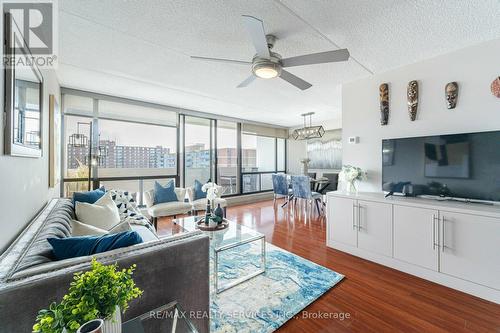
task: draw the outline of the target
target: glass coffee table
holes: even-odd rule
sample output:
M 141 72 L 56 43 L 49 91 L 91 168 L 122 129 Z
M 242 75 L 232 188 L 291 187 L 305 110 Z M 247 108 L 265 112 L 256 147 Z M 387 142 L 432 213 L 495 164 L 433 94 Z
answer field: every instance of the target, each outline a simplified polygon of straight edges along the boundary
M 201 231 L 209 236 L 210 242 L 211 258 L 213 254 L 214 291 L 218 294 L 241 283 L 261 274 L 265 273 L 266 265 L 266 256 L 265 235 L 249 228 L 232 221 L 228 221 L 229 226 L 225 229 L 216 231 Z M 223 252 L 254 242 L 260 243 L 260 267 L 257 269 L 227 283 L 221 284 L 219 280 L 220 257 Z M 177 225 L 182 228 L 184 232 L 198 230 L 197 223 L 202 217 L 200 216 L 189 216 L 191 217 L 180 218 L 173 221 Z
M 198 333 L 198 332 L 188 317 L 188 312 L 183 310 L 179 304 L 175 301 L 148 312 L 142 315 L 122 323 L 122 333 Z

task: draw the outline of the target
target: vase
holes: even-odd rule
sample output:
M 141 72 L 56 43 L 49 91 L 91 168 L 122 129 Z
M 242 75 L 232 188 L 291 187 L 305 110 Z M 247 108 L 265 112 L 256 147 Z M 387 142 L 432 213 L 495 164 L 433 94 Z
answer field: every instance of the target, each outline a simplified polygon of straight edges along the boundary
M 222 219 L 224 215 L 224 212 L 222 208 L 219 203 L 217 206 L 217 207 L 214 211 L 214 215 L 220 217 Z
M 356 182 L 355 180 L 351 181 L 348 181 L 346 185 L 346 192 L 351 194 L 355 194 L 357 193 L 357 189 Z
M 104 331 L 103 332 L 104 321 L 101 319 L 95 319 L 87 322 L 82 325 L 76 332 L 77 333 L 103 333 Z M 63 329 L 62 333 L 67 333 L 67 329 Z
M 104 323 L 102 332 L 105 333 L 121 333 L 122 329 L 121 314 L 120 309 L 117 305 L 114 312 L 109 318 L 104 319 Z

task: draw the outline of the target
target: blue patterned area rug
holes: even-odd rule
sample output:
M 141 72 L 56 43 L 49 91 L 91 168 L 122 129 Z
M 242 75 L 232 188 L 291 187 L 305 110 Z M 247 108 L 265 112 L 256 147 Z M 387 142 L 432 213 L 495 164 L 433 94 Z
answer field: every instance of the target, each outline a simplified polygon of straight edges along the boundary
M 270 244 L 266 242 L 266 272 L 219 294 L 211 293 L 211 333 L 241 333 L 245 332 L 258 333 L 264 333 L 273 332 L 339 282 L 345 276 Z M 222 286 L 226 283 L 258 268 L 260 263 L 260 241 L 258 244 L 246 245 L 222 253 L 220 258 L 219 275 L 219 285 Z

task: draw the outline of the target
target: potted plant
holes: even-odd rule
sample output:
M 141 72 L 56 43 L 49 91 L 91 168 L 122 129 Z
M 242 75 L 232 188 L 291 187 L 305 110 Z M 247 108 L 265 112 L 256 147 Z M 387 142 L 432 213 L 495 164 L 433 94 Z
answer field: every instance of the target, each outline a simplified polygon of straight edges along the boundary
M 121 332 L 121 313 L 127 310 L 129 301 L 140 296 L 143 292 L 135 284 L 132 278 L 133 272 L 136 266 L 134 265 L 127 269 L 119 270 L 116 264 L 112 265 L 104 265 L 93 258 L 90 271 L 74 273 L 74 279 L 70 284 L 68 292 L 63 298 L 60 304 L 53 303 L 48 309 L 40 310 L 33 328 L 33 332 L 40 333 L 57 333 L 66 331 L 72 333 L 87 321 L 98 318 L 104 319 L 103 333 L 110 333 Z

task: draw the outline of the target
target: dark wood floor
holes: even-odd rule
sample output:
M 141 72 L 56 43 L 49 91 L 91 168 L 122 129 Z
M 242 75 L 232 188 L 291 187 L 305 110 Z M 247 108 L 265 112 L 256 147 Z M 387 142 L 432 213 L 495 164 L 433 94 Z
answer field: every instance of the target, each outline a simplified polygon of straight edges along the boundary
M 253 228 L 265 234 L 268 242 L 345 275 L 345 279 L 304 310 L 309 316 L 328 315 L 332 318 L 307 318 L 301 314 L 281 327 L 277 332 L 500 332 L 500 305 L 495 304 L 437 284 L 325 247 L 325 222 L 316 215 L 309 221 L 297 215 L 289 214 L 289 210 L 280 208 L 274 209 L 272 200 L 253 204 L 232 207 L 228 209 L 228 218 Z M 159 233 L 166 234 L 171 232 L 171 219 L 161 219 L 159 223 Z M 338 319 L 339 314 L 344 314 L 344 320 Z

